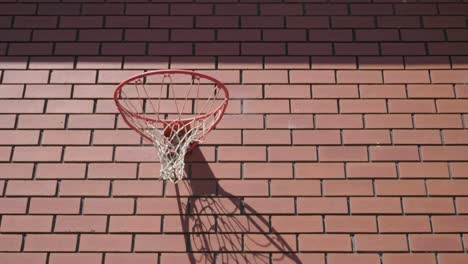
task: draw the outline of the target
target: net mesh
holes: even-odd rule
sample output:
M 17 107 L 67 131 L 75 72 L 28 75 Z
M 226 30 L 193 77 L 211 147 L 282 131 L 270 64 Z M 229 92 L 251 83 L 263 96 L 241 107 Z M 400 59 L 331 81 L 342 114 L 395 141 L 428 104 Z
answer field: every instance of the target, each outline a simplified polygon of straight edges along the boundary
M 224 112 L 227 102 L 226 94 L 222 94 L 218 84 L 208 82 L 197 76 L 166 73 L 151 80 L 147 77 L 138 78 L 122 87 L 118 100 L 119 109 L 127 123 L 142 136 L 153 144 L 159 157 L 161 165 L 160 174 L 161 178 L 175 183 L 185 177 L 185 157 L 188 151 L 203 141 L 208 132 L 215 126 Z M 155 81 L 160 83 L 154 85 Z

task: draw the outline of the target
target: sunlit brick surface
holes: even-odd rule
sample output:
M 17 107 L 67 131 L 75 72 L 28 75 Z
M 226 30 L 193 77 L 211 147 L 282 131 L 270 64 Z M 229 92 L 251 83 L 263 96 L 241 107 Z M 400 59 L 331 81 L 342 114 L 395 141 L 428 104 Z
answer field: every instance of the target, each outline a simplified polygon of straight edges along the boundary
M 0 263 L 60 264 L 67 263 L 110 264 L 133 263 L 270 263 L 455 264 L 468 263 L 468 32 L 467 26 L 468 4 L 462 0 L 430 1 L 363 0 L 351 1 L 225 0 L 136 1 L 76 0 L 24 1 L 2 0 L 0 7 Z M 112 101 L 113 92 L 119 82 L 137 73 L 164 68 L 180 68 L 200 71 L 224 81 L 231 95 L 231 101 L 223 120 L 202 145 L 186 157 L 188 178 L 176 185 L 159 181 L 159 165 L 153 148 L 127 127 Z

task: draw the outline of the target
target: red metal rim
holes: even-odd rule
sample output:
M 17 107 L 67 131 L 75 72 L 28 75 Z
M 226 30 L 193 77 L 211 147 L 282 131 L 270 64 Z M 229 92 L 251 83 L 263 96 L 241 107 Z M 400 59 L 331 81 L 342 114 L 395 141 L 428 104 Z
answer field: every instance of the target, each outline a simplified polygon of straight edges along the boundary
M 210 128 L 208 128 L 205 134 L 209 132 L 216 127 L 224 115 L 225 109 L 227 108 L 229 97 L 229 93 L 227 89 L 222 82 L 208 75 L 188 70 L 172 69 L 165 70 L 160 70 L 150 71 L 135 75 L 120 83 L 116 89 L 114 93 L 114 101 L 126 124 L 131 128 L 137 132 L 146 139 L 152 143 L 152 138 L 144 134 L 127 119 L 126 115 L 129 115 L 135 118 L 149 122 L 160 123 L 167 125 L 171 123 L 176 121 L 180 121 L 189 122 L 195 120 L 201 120 L 207 117 L 212 115 L 217 112 L 220 112 L 220 115 Z M 210 112 L 196 117 L 190 118 L 171 120 L 165 120 L 147 117 L 140 115 L 129 110 L 122 106 L 119 100 L 123 87 L 133 81 L 142 78 L 153 75 L 165 75 L 168 74 L 183 74 L 188 75 L 195 76 L 202 79 L 206 79 L 216 84 L 224 93 L 225 99 L 223 103 L 218 107 L 214 110 Z

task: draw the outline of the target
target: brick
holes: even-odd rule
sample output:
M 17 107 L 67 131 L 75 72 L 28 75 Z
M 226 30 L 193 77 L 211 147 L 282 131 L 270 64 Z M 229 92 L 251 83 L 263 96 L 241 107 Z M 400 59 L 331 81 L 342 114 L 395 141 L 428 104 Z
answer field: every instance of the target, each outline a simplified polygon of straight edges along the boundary
M 468 182 L 463 180 L 428 180 L 427 183 L 428 194 L 434 196 L 457 195 L 466 195 L 467 192 L 466 185 L 468 185 Z
M 245 198 L 245 202 L 249 207 L 254 208 L 256 214 L 260 213 L 261 214 L 279 214 L 294 213 L 294 202 L 292 198 Z
M 387 83 L 429 83 L 429 73 L 426 71 L 418 71 L 414 70 L 410 71 L 400 71 L 392 70 L 394 71 L 386 70 L 388 71 L 384 71 L 384 82 Z
M 88 70 L 72 71 L 68 70 L 53 70 L 51 76 L 51 82 L 54 83 L 94 83 L 96 79 L 96 71 Z
M 350 263 L 355 264 L 359 263 L 366 264 L 376 264 L 380 263 L 380 259 L 378 255 L 376 254 L 356 254 L 338 253 L 340 254 L 335 253 L 331 253 L 327 255 L 327 263 L 331 264 L 346 263 Z
M 367 114 L 364 116 L 366 128 L 413 128 L 412 122 L 411 115 L 407 114 Z
M 466 232 L 468 225 L 467 226 L 468 221 L 467 216 L 433 216 L 432 221 L 432 225 L 435 233 L 451 233 Z
M 3 251 L 21 251 L 22 237 L 21 235 L 6 234 L 2 234 L 1 236 L 0 234 L 0 249 Z
M 0 128 L 14 128 L 16 121 L 16 115 L 8 115 L 2 114 L 4 115 L 0 115 Z M 18 116 L 20 117 L 19 120 L 21 120 L 21 117 L 25 116 L 23 115 Z M 20 125 L 17 126 L 20 128 Z
M 271 183 L 271 194 L 274 196 L 299 196 L 297 195 L 306 196 L 321 196 L 321 187 L 319 181 L 311 180 L 273 180 Z
M 406 214 L 449 214 L 454 213 L 454 203 L 452 198 L 432 198 L 416 197 L 412 198 L 406 197 L 403 200 L 403 207 Z
M 467 137 L 467 132 L 462 130 L 444 130 L 443 133 L 444 143 L 447 144 L 464 144 L 468 142 Z
M 316 147 L 303 146 L 285 147 L 269 147 L 268 151 L 268 155 L 269 161 L 306 161 L 317 160 Z
M 324 115 L 318 114 L 315 117 L 315 123 L 317 128 L 321 128 L 325 129 L 330 128 L 340 129 L 349 128 L 363 128 L 363 121 L 361 115 L 353 114 L 341 114 L 337 115 L 329 114 Z
M 356 83 L 360 84 L 373 83 L 382 83 L 382 76 L 380 71 L 344 71 L 340 70 L 338 71 L 337 72 L 337 79 L 338 83 Z
M 235 43 L 198 43 L 195 47 L 195 54 L 200 55 L 239 55 L 240 53 L 240 48 L 239 44 Z M 192 54 L 191 47 L 187 45 L 180 55 L 190 55 Z M 177 51 L 173 53 L 178 55 L 182 51 Z M 163 53 L 167 55 L 167 52 Z M 182 47 L 179 48 L 182 49 Z M 170 52 L 169 55 L 171 54 Z
M 383 144 L 390 144 L 391 141 L 389 131 L 385 130 L 373 130 L 367 129 L 369 130 L 344 130 L 342 134 L 343 138 L 343 144 L 376 144 L 378 145 Z
M 255 163 L 245 163 L 244 166 L 244 177 L 247 178 L 292 178 L 292 167 L 290 163 L 277 163 L 273 164 Z
M 7 113 L 42 113 L 43 111 L 44 105 L 44 101 L 42 100 L 0 100 L 1 105 L 0 108 L 0 113 L 4 114 Z
M 218 159 L 221 160 L 227 160 L 231 161 L 240 160 L 244 160 L 247 158 L 251 161 L 264 161 L 266 158 L 266 149 L 263 147 L 220 147 L 218 150 Z M 244 152 L 245 154 L 245 150 L 249 152 L 249 157 L 245 157 Z
M 459 163 L 455 162 L 450 164 L 451 168 L 452 176 L 454 178 L 466 178 L 468 177 L 467 172 L 468 172 L 467 167 L 468 169 L 468 163 L 460 162 Z
M 101 49 L 102 54 L 107 55 L 142 55 L 146 54 L 146 47 L 145 43 L 133 43 L 124 42 L 120 43 L 103 43 Z M 156 44 L 151 44 L 149 47 L 149 51 L 147 51 L 151 54 L 155 54 L 154 51 L 154 45 L 158 45 Z
M 440 263 L 445 264 L 450 264 L 463 263 L 467 261 L 468 257 L 468 255 L 467 255 L 463 253 L 442 253 L 438 255 Z
M 370 158 L 371 160 L 380 161 L 415 161 L 419 160 L 418 148 L 415 146 L 371 146 L 369 150 Z
M 246 83 L 266 83 L 264 82 L 271 83 L 287 83 L 288 81 L 287 72 L 283 70 L 261 70 L 263 71 L 255 70 L 249 70 L 243 72 L 243 81 Z
M 35 181 L 23 180 L 10 180 L 7 187 L 6 195 L 13 196 L 51 196 L 55 195 L 56 191 L 56 181 L 48 180 Z
M 106 256 L 106 263 L 112 264 L 116 264 L 124 262 L 125 263 L 138 263 L 147 264 L 154 263 L 158 261 L 158 256 L 157 254 L 145 253 L 107 253 Z
M 328 99 L 325 99 L 321 100 L 292 100 L 291 103 L 291 112 L 294 113 L 337 113 L 338 111 L 337 101 L 335 100 Z
M 150 19 L 150 27 L 153 28 L 192 28 L 193 22 L 193 17 L 189 16 L 151 16 Z
M 293 235 L 281 235 L 281 236 L 273 234 L 272 235 L 268 234 L 247 234 L 245 237 L 244 249 L 247 251 L 256 252 L 262 252 L 266 251 L 269 252 L 293 252 L 295 248 L 297 248 L 295 236 Z M 274 241 L 279 240 L 281 244 L 279 245 L 273 242 Z
M 400 15 L 398 16 L 378 16 L 377 19 L 377 24 L 379 28 L 416 28 L 421 27 L 420 22 L 420 20 L 418 16 L 404 16 Z
M 309 41 L 318 42 L 322 42 L 327 41 L 325 42 L 334 41 L 351 41 L 352 39 L 352 30 L 346 29 L 313 29 L 309 30 Z M 341 46 L 342 51 L 345 52 L 349 52 L 349 50 L 347 49 L 342 49 L 346 47 L 347 46 Z M 315 54 L 318 55 L 320 54 Z
M 36 169 L 36 178 L 39 179 L 83 179 L 85 176 L 85 164 L 74 164 L 52 163 L 38 163 Z
M 68 233 L 79 232 L 105 232 L 106 230 L 107 216 L 100 216 L 78 215 L 74 216 L 70 215 L 58 215 L 56 219 L 54 231 L 57 232 L 64 232 Z
M 184 241 L 184 235 L 173 235 L 163 234 L 161 235 L 136 235 L 135 239 L 135 243 L 134 247 L 137 252 L 153 252 L 157 251 L 176 252 L 184 252 L 186 247 Z
M 98 253 L 52 253 L 49 258 L 51 264 L 64 263 L 76 264 L 80 263 L 84 263 L 97 264 L 102 262 L 102 255 Z
M 266 131 L 268 130 L 247 130 L 243 132 L 243 143 L 246 145 L 272 145 L 291 144 L 290 131 L 284 130 Z
M 381 69 L 403 69 L 404 65 L 402 57 L 398 56 L 387 56 L 383 57 L 375 56 L 368 56 L 364 57 L 360 57 L 359 60 L 359 69 L 376 69 L 374 70 Z
M 4 164 L 0 164 L 0 171 L 2 171 L 2 173 L 0 176 L 1 179 L 31 179 L 33 175 L 33 164 L 10 164 L 2 163 Z
M 95 163 L 89 164 L 88 171 L 88 178 L 93 179 L 134 179 L 138 176 L 136 174 L 137 168 L 136 164 L 111 163 L 110 164 L 106 163 Z
M 55 54 L 60 55 L 98 55 L 99 51 L 99 43 L 83 43 L 73 42 L 71 43 L 56 43 Z M 72 78 L 68 79 L 67 77 L 70 72 L 65 72 L 61 71 L 60 73 L 56 73 L 54 78 L 54 82 L 61 83 L 82 83 L 80 82 L 89 83 L 94 83 L 95 78 L 91 76 L 96 73 L 88 72 L 84 73 L 80 71 L 75 71 Z M 84 79 L 79 78 L 83 77 Z
M 191 177 L 194 179 L 207 179 L 212 178 L 212 175 L 216 175 L 216 178 L 221 179 L 240 179 L 240 172 L 241 164 L 237 163 L 226 163 L 222 164 L 216 163 L 207 163 L 203 164 L 199 163 L 195 163 L 191 165 L 191 173 L 192 171 Z M 138 178 L 152 177 L 156 176 L 158 170 L 154 170 L 151 176 L 147 176 L 140 174 Z M 144 169 L 140 166 L 140 172 Z
M 372 182 L 367 180 L 323 180 L 323 194 L 326 196 L 372 196 L 374 192 L 372 186 Z
M 317 179 L 338 178 L 344 178 L 345 176 L 344 165 L 341 163 L 297 163 L 294 165 L 295 169 L 295 178 L 313 178 Z
M 71 90 L 71 85 L 27 85 L 25 95 L 26 98 L 70 98 Z
M 290 73 L 290 79 L 291 83 L 320 83 L 318 84 L 325 83 L 335 83 L 335 74 L 333 71 L 325 70 L 291 70 Z
M 51 55 L 53 48 L 52 43 L 9 43 L 9 55 L 26 55 L 30 56 L 35 55 Z M 41 73 L 37 75 L 31 75 L 27 74 L 25 75 L 21 74 L 21 77 L 25 77 L 24 80 L 28 80 L 28 82 L 36 83 L 39 77 L 41 81 L 38 83 L 46 83 L 47 81 L 48 72 L 41 71 Z M 2 52 L 3 55 L 7 52 Z M 31 74 L 35 74 L 32 71 Z
M 306 29 L 313 28 L 328 28 L 329 23 L 327 17 L 311 16 L 286 16 L 286 27 L 289 28 L 308 28 Z
M 411 233 L 415 232 L 420 233 L 427 233 L 431 232 L 431 227 L 430 222 L 428 216 L 379 216 L 378 219 L 379 231 L 382 233 L 401 233 L 406 232 Z
M 46 253 L 0 253 L 0 261 L 1 261 L 5 263 L 20 263 L 39 264 L 45 264 L 47 255 Z
M 128 233 L 133 232 L 158 233 L 161 231 L 160 228 L 161 216 L 111 216 L 109 224 L 109 232 Z
M 385 101 L 380 99 L 365 99 L 355 100 L 349 99 L 351 100 L 340 100 L 340 112 L 345 113 L 385 113 L 387 112 L 386 105 Z
M 347 177 L 350 178 L 397 178 L 396 167 L 394 163 L 387 163 L 381 162 L 383 163 L 347 163 L 346 165 Z
M 460 128 L 462 127 L 460 115 L 452 114 L 415 114 L 414 119 L 415 127 L 418 128 Z
M 350 209 L 353 214 L 401 214 L 402 210 L 399 198 L 389 197 L 378 198 L 372 197 L 373 198 L 367 197 L 350 197 Z
M 68 123 L 68 128 L 80 128 L 78 129 L 95 128 L 97 129 L 102 128 L 114 128 L 115 124 L 115 115 L 107 114 L 80 115 L 76 115 L 74 114 L 69 116 Z
M 422 160 L 428 160 L 435 161 L 442 160 L 440 161 L 449 160 L 465 160 L 468 155 L 468 147 L 462 146 L 422 146 L 421 149 L 422 156 Z
M 77 240 L 77 236 L 68 234 L 64 235 L 65 234 L 30 234 L 26 237 L 24 251 L 52 251 L 61 252 L 74 251 L 76 247 Z
M 319 147 L 319 160 L 324 161 L 367 161 L 368 159 L 367 148 L 360 146 L 328 146 L 324 147 Z
M 355 236 L 356 248 L 358 252 L 361 251 L 383 251 L 387 252 L 398 251 L 404 251 L 408 250 L 408 247 L 405 235 L 381 234 L 376 235 L 374 234 L 359 234 Z
M 343 252 L 347 252 L 351 251 L 351 239 L 349 235 L 333 234 L 300 234 L 299 239 L 300 251 L 329 252 L 327 251 Z
M 375 180 L 375 191 L 378 196 L 400 196 L 398 195 L 405 196 L 422 196 L 426 195 L 426 188 L 423 180 Z
M 65 115 L 54 115 L 56 114 L 48 115 L 31 115 L 25 114 L 27 115 L 19 115 L 18 124 L 18 128 L 42 128 L 46 129 L 53 128 L 64 128 L 65 120 Z
M 307 131 L 297 130 L 293 132 L 293 144 L 303 144 L 310 145 L 308 144 L 317 145 L 327 145 L 331 144 L 332 145 L 341 143 L 340 134 L 339 130 L 309 130 Z
M 87 100 L 49 100 L 47 107 L 47 113 L 91 113 L 93 110 L 93 101 Z
M 3 161 L 9 161 L 11 156 L 12 148 L 13 147 L 0 147 L 0 160 Z
M 95 130 L 93 136 L 93 144 L 96 145 L 139 145 L 140 143 L 141 136 L 134 131 L 130 130 Z
M 288 86 L 280 85 L 267 85 L 265 88 L 265 98 L 310 98 L 310 87 L 307 85 L 286 85 Z
M 379 55 L 379 47 L 374 43 L 337 43 L 333 46 L 335 46 L 335 51 L 337 55 Z M 375 82 L 380 83 L 381 78 L 381 74 L 377 75 L 376 73 L 368 72 L 362 72 L 358 75 L 354 73 L 350 76 L 348 74 L 350 81 L 353 78 L 367 78 L 366 83 L 371 83 Z M 342 75 L 345 76 L 347 75 Z
M 80 207 L 80 199 L 76 198 L 31 198 L 29 208 L 29 213 L 32 214 L 78 214 Z
M 99 147 L 93 146 L 95 147 L 66 147 L 64 159 L 67 161 L 112 161 L 112 147 Z
M 364 233 L 371 232 L 369 233 L 377 232 L 377 226 L 375 216 L 331 216 L 327 215 L 325 218 L 325 226 L 327 233 Z
M 21 85 L 0 85 L 0 98 L 22 98 L 23 96 L 23 86 Z
M 466 82 L 466 78 L 467 72 L 464 70 L 432 70 L 431 73 L 431 81 L 434 83 L 462 83 Z
M 313 128 L 314 124 L 313 123 L 313 115 L 302 114 L 298 115 L 290 114 L 283 115 L 279 114 L 271 114 L 266 116 L 266 128 L 286 128 L 290 129 L 299 128 Z
M 382 51 L 382 55 L 426 55 L 425 47 L 423 43 L 382 43 L 381 47 Z M 388 75 L 384 74 L 388 77 L 384 78 L 387 82 L 398 81 L 397 76 L 403 77 L 409 81 L 413 82 L 417 82 L 421 81 L 426 82 L 430 82 L 426 79 L 428 79 L 427 72 L 423 73 L 424 72 L 416 72 L 412 73 L 404 72 L 399 72 L 397 71 Z
M 145 147 L 131 147 L 124 146 L 120 147 L 117 147 L 115 151 L 114 161 L 130 161 L 134 162 L 139 161 L 154 161 L 156 160 L 154 147 L 147 146 Z M 109 156 L 109 161 L 111 161 L 112 156 L 113 155 Z M 111 150 L 109 154 L 113 154 Z M 108 147 L 100 147 L 103 148 L 110 148 Z
M 103 17 L 101 16 L 68 16 L 64 15 L 66 16 L 61 16 L 60 23 L 60 27 L 63 28 L 98 28 L 102 27 L 103 23 Z M 54 28 L 56 24 L 54 22 Z
M 5 215 L 2 217 L 2 221 L 0 230 L 5 233 L 16 232 L 50 232 L 52 227 L 52 216 L 42 216 L 20 215 L 16 216 L 12 215 Z
M 409 236 L 409 241 L 411 250 L 416 252 L 421 251 L 462 251 L 462 246 L 461 241 L 459 235 L 441 234 L 413 234 Z
M 162 195 L 162 185 L 160 182 L 148 181 L 130 181 L 127 180 L 123 181 L 114 181 L 112 191 L 113 196 L 158 196 Z
M 84 200 L 83 213 L 86 214 L 131 214 L 134 210 L 134 200 L 130 198 L 87 198 Z
M 42 144 L 45 145 L 88 145 L 90 141 L 90 131 L 73 131 L 51 130 L 47 130 L 43 132 L 42 139 Z
M 440 131 L 434 130 L 419 130 L 415 131 L 411 130 L 394 130 L 392 135 L 393 137 L 394 144 L 441 144 L 441 140 Z
M 308 232 L 323 232 L 322 217 L 318 216 L 289 216 L 273 216 L 271 220 L 271 225 L 274 230 L 279 233 L 285 233 Z
M 348 214 L 348 207 L 347 203 L 346 198 L 342 197 L 329 197 L 325 198 L 319 197 L 309 197 L 307 198 L 303 197 L 299 197 L 297 201 L 297 209 L 299 213 L 304 214 Z
M 406 69 L 449 69 L 450 67 L 450 62 L 448 56 L 406 56 L 405 59 Z
M 400 178 L 449 178 L 449 172 L 447 163 L 433 162 L 435 163 L 399 163 L 399 170 Z
M 221 215 L 218 219 L 219 226 L 218 231 L 220 233 L 244 232 L 261 233 L 267 232 L 269 230 L 270 220 L 266 219 L 261 216 L 251 215 Z M 254 220 L 258 225 L 250 225 Z M 189 217 L 189 221 L 198 220 Z M 237 222 L 237 224 L 231 225 L 233 222 Z M 212 224 L 207 224 L 208 227 L 212 226 Z
M 357 98 L 358 96 L 358 90 L 356 85 L 313 85 L 312 88 L 312 92 L 313 98 Z
M 168 8 L 169 6 L 166 4 L 157 4 L 151 3 L 153 4 L 129 4 L 125 10 L 125 13 L 129 15 L 167 15 L 169 11 Z M 172 11 L 176 14 L 178 10 L 178 9 L 175 8 L 181 6 L 179 5 L 173 5 Z M 190 8 L 190 5 L 186 7 Z
M 244 113 L 288 113 L 289 111 L 289 102 L 286 100 L 261 100 L 263 101 L 257 100 L 244 100 L 243 109 Z M 221 123 L 225 123 L 227 122 L 223 122 Z
M 266 180 L 244 180 L 240 181 L 236 180 L 223 180 L 218 182 L 221 195 L 224 191 L 227 195 L 240 196 L 266 196 L 268 193 L 268 184 Z
M 110 185 L 108 181 L 88 180 L 65 180 L 60 182 L 60 188 L 59 192 L 61 196 L 105 196 L 109 195 Z
M 461 99 L 455 100 L 457 101 L 451 100 L 446 99 L 436 100 L 437 107 L 437 111 L 441 113 L 467 113 L 468 111 L 468 107 L 466 106 L 468 102 L 468 100 Z
M 27 198 L 0 198 L 0 213 L 3 214 L 24 214 L 26 213 L 27 205 Z
M 199 16 L 195 18 L 196 20 L 196 27 L 199 28 L 213 28 L 213 26 L 224 28 L 237 28 L 239 19 L 238 17 L 230 16 L 217 16 L 211 15 L 213 16 Z
M 399 37 L 398 32 L 397 30 L 389 29 L 358 29 L 354 32 L 356 32 L 356 39 L 359 41 L 399 41 Z
M 132 239 L 131 235 L 123 235 L 114 234 L 110 235 L 106 234 L 82 234 L 80 240 L 79 247 L 80 251 L 90 251 L 94 252 L 105 251 L 122 251 L 126 252 L 130 251 L 131 247 L 131 241 Z
M 371 17 L 363 16 L 333 16 L 335 17 L 331 17 L 331 24 L 333 28 L 373 28 L 374 26 L 374 21 Z

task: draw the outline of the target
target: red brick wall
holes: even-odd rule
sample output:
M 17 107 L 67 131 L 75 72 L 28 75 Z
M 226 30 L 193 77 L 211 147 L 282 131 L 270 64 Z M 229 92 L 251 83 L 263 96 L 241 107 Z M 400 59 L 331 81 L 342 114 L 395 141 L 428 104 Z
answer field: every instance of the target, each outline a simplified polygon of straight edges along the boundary
M 360 263 L 379 264 L 414 263 L 443 264 L 468 263 L 468 114 L 468 5 L 462 1 L 338 1 L 199 1 L 98 1 L 4 1 L 0 6 L 0 263 L 106 263 Z M 225 82 L 232 96 L 228 113 L 218 127 L 188 159 L 189 180 L 175 185 L 158 182 L 158 168 L 152 149 L 123 124 L 111 100 L 116 84 L 127 77 L 143 71 L 163 68 L 183 68 L 208 73 Z

